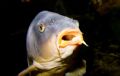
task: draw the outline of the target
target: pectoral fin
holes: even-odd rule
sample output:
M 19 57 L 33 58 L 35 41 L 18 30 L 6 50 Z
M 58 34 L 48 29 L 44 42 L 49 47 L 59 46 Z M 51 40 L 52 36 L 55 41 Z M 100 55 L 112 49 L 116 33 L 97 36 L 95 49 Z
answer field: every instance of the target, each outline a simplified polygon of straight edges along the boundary
M 36 70 L 38 68 L 33 65 L 32 65 L 30 66 L 18 74 L 18 76 L 25 76 L 31 72 L 32 71 Z

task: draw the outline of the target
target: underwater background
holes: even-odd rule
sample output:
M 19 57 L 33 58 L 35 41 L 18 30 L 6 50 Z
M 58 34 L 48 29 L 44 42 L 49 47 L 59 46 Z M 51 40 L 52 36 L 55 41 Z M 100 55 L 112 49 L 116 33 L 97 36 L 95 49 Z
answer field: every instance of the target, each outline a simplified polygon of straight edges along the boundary
M 3 57 L 1 61 L 5 62 L 4 71 L 5 71 L 4 76 L 15 76 L 22 70 L 27 67 L 26 43 L 26 34 L 29 26 L 33 18 L 41 11 L 46 10 L 51 11 L 70 17 L 78 20 L 80 24 L 80 28 L 83 33 L 84 37 L 84 39 L 89 46 L 90 47 L 84 47 L 84 46 L 80 49 L 82 53 L 82 57 L 87 61 L 87 71 L 85 75 L 86 76 L 103 76 L 101 75 L 108 76 L 120 76 L 120 0 L 7 0 L 9 1 L 5 0 L 0 2 L 1 14 L 1 25 L 2 35 L 5 40 L 6 41 L 2 41 L 6 44 L 5 45 L 3 52 L 5 54 L 1 53 L 2 57 Z M 2 28 L 3 25 L 3 30 Z

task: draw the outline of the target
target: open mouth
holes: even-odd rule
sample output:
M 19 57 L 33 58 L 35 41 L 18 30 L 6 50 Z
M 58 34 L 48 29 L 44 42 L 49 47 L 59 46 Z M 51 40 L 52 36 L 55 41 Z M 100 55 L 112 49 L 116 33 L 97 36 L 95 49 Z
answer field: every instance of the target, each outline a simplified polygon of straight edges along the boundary
M 59 48 L 63 48 L 69 45 L 74 46 L 75 46 L 79 45 L 83 43 L 83 44 L 87 45 L 84 41 L 83 39 L 82 32 L 79 31 L 81 30 L 75 29 L 68 29 L 64 30 L 59 34 L 58 39 L 58 44 Z

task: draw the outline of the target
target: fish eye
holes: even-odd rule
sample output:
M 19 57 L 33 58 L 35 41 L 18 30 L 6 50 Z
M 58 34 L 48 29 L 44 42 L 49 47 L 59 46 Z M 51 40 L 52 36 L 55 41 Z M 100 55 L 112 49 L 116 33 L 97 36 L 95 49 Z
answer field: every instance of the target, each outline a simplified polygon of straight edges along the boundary
M 39 30 L 40 32 L 44 32 L 45 28 L 45 25 L 44 24 L 40 24 L 39 26 Z

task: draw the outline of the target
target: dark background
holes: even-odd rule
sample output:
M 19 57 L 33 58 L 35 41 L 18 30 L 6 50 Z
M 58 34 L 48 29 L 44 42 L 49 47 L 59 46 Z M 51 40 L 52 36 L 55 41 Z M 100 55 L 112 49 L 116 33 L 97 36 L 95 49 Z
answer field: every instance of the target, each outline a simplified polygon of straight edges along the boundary
M 26 51 L 26 38 L 27 30 L 32 20 L 35 16 L 37 14 L 41 11 L 46 10 L 56 12 L 63 15 L 79 20 L 80 24 L 80 28 L 81 30 L 84 34 L 84 38 L 87 43 L 90 47 L 83 47 L 82 49 L 84 52 L 83 56 L 87 61 L 87 71 L 86 76 L 103 76 L 101 75 L 110 76 L 120 76 L 120 25 L 120 1 L 118 0 L 103 0 L 105 1 L 99 0 L 102 2 L 96 2 L 96 0 L 8 0 L 10 1 L 5 0 L 0 2 L 1 12 L 1 38 L 3 38 L 1 42 L 4 42 L 0 44 L 4 45 L 5 44 L 6 45 L 1 47 L 4 49 L 1 53 L 2 58 L 1 62 L 5 62 L 5 66 L 1 66 L 3 67 L 5 72 L 3 76 L 17 76 L 18 73 L 27 67 L 27 63 L 26 56 L 27 58 Z

